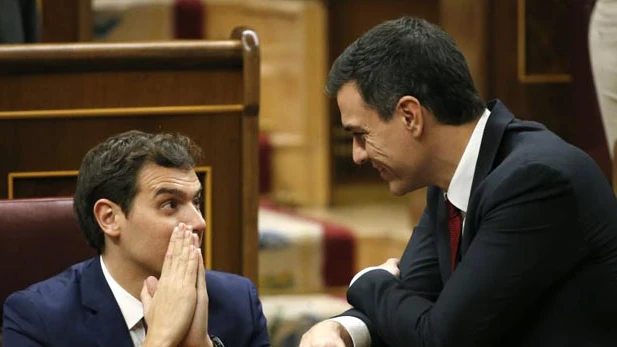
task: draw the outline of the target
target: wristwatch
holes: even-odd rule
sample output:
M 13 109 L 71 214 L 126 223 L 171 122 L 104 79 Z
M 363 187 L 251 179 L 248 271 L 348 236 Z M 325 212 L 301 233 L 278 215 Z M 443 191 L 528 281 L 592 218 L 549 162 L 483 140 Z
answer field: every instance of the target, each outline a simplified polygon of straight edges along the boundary
M 213 335 L 210 335 L 210 338 L 213 344 L 213 347 L 225 347 L 221 340 L 217 337 Z

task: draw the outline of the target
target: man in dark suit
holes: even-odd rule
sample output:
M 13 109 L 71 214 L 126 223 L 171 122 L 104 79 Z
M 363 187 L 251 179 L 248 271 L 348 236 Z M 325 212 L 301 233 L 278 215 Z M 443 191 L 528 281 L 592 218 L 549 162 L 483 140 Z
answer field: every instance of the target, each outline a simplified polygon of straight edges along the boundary
M 485 105 L 477 93 L 464 58 L 451 37 L 440 28 L 420 19 L 406 17 L 379 25 L 350 45 L 335 62 L 329 76 L 327 91 L 337 97 L 343 126 L 353 134 L 353 160 L 359 164 L 370 161 L 388 183 L 391 192 L 398 196 L 428 185 L 426 209 L 400 261 L 391 258 L 379 267 L 364 270 L 354 277 L 347 293 L 348 300 L 354 308 L 338 317 L 318 323 L 304 335 L 301 346 L 458 346 L 617 346 L 617 202 L 605 177 L 588 155 L 568 144 L 538 123 L 517 120 L 500 101 Z
M 205 231 L 206 225 L 199 208 L 202 188 L 193 168 L 200 150 L 189 139 L 180 135 L 147 133 L 132 131 L 111 137 L 88 152 L 80 168 L 74 203 L 80 226 L 89 244 L 100 252 L 100 256 L 75 265 L 58 275 L 11 295 L 5 302 L 2 338 L 4 347 L 21 346 L 241 346 L 260 347 L 269 346 L 266 323 L 254 285 L 244 277 L 213 271 L 205 272 L 199 241 Z

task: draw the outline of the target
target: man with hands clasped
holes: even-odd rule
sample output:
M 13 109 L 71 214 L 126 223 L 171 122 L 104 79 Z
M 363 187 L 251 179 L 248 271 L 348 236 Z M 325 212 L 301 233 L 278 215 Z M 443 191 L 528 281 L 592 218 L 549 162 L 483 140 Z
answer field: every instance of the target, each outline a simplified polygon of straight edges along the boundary
M 270 346 L 265 319 L 255 286 L 247 279 L 236 275 L 214 271 L 205 271 L 199 242 L 206 230 L 206 224 L 200 210 L 202 186 L 194 170 L 195 162 L 201 151 L 189 138 L 174 134 L 150 134 L 137 131 L 130 131 L 109 138 L 89 151 L 83 159 L 74 196 L 74 207 L 81 230 L 89 245 L 97 249 L 100 255 L 73 266 L 58 275 L 11 295 L 5 302 L 2 332 L 2 347 L 61 346 L 167 347 L 171 346 L 236 347 L 265 347 Z

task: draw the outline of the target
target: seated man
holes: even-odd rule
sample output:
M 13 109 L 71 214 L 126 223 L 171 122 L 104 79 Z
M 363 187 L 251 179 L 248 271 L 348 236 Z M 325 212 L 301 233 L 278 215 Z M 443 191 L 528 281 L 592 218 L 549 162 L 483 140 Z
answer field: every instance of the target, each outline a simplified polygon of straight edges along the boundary
M 11 295 L 5 302 L 2 337 L 4 347 L 21 346 L 269 346 L 266 322 L 254 285 L 247 279 L 235 275 L 205 270 L 199 246 L 206 225 L 199 209 L 202 187 L 193 169 L 199 150 L 190 139 L 179 135 L 146 133 L 131 131 L 110 138 L 88 152 L 81 164 L 74 201 L 74 205 L 81 229 L 89 245 L 97 249 L 101 255 L 73 266 L 56 276 Z

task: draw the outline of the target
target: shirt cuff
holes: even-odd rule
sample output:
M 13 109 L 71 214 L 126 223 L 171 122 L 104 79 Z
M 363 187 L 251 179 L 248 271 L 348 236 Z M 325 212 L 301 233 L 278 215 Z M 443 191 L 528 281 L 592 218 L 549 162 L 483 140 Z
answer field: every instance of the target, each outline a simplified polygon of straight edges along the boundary
M 355 275 L 352 279 L 349 285 L 350 288 L 356 280 L 366 273 L 373 270 L 379 269 L 383 269 L 382 267 L 378 266 L 371 266 L 373 267 L 368 267 L 362 270 Z
M 361 319 L 351 316 L 340 316 L 329 319 L 330 320 L 335 321 L 341 324 L 348 332 L 350 336 L 352 341 L 353 347 L 370 347 L 371 343 L 371 338 L 370 333 L 367 326 Z

